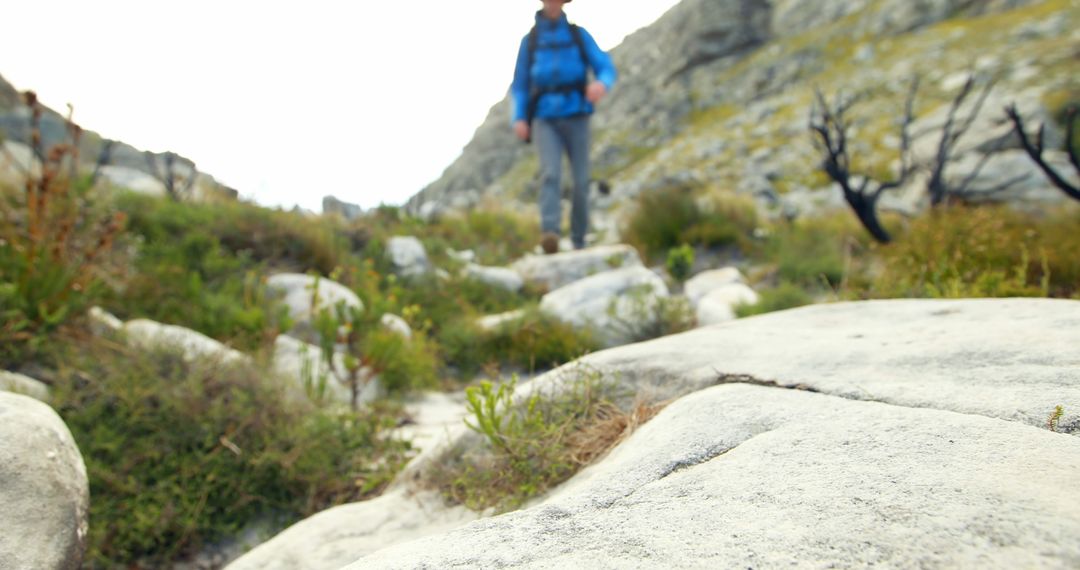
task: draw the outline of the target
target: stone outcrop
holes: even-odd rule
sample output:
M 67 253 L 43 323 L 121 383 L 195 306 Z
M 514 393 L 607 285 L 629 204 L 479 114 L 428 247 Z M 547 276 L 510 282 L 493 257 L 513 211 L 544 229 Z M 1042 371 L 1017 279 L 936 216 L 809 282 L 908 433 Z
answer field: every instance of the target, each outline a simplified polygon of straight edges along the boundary
M 373 502 L 341 507 L 334 525 L 304 521 L 250 554 L 239 567 L 334 568 L 350 555 L 368 555 L 384 533 L 391 547 L 361 559 L 349 568 L 430 567 L 712 567 L 814 565 L 915 567 L 1073 567 L 1080 559 L 1080 497 L 1073 481 L 1080 462 L 1080 373 L 1072 356 L 1080 340 L 1080 302 L 1040 299 L 940 301 L 906 300 L 827 304 L 764 315 L 588 355 L 581 362 L 618 380 L 628 393 L 653 401 L 681 398 L 605 458 L 526 510 L 446 530 L 453 511 L 419 499 L 408 506 L 397 503 L 396 493 L 428 469 L 437 469 L 449 449 L 463 452 L 480 441 L 460 425 L 441 446 L 427 448 L 403 473 L 388 498 L 420 541 L 397 543 L 393 516 L 372 528 Z M 519 398 L 535 390 L 559 390 L 578 364 L 571 364 L 518 387 Z M 1057 405 L 1065 408 L 1056 433 L 1047 430 L 1047 419 Z M 416 513 L 424 509 L 433 526 L 425 530 Z
M 147 153 L 119 141 L 108 141 L 92 131 L 84 129 L 79 142 L 80 169 L 87 173 L 92 172 L 106 144 L 111 143 L 108 160 L 99 173 L 99 182 L 109 187 L 126 189 L 154 195 L 166 194 L 165 186 L 158 177 L 167 153 Z M 29 112 L 22 102 L 22 98 L 12 85 L 0 77 L 0 131 L 4 137 L 5 150 L 11 155 L 20 155 L 18 168 L 4 160 L 4 152 L 0 152 L 0 183 L 21 183 L 26 168 L 31 162 Z M 236 198 L 238 192 L 219 183 L 210 175 L 198 172 L 195 163 L 184 157 L 173 155 L 175 174 L 184 179 L 193 176 L 192 197 L 198 200 L 216 197 Z M 43 146 L 47 149 L 57 144 L 67 143 L 66 117 L 46 107 L 41 118 L 40 130 Z M 151 166 L 150 157 L 156 166 Z
M 360 218 L 363 214 L 362 208 L 358 205 L 343 201 L 331 195 L 326 195 L 322 201 L 322 208 L 323 214 L 329 214 L 341 216 L 344 220 L 355 220 Z
M 88 526 L 89 487 L 85 465 L 71 433 L 60 417 L 48 406 L 30 397 L 0 391 L 0 514 L 0 568 L 74 570 L 80 567 L 85 550 Z

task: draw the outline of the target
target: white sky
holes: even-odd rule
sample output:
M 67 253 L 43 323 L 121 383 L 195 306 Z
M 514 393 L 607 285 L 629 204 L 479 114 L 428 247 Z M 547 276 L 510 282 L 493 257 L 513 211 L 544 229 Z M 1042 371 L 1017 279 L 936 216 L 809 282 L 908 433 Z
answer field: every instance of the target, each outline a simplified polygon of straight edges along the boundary
M 328 194 L 366 207 L 401 203 L 435 179 L 458 156 L 492 106 L 508 92 L 519 40 L 528 30 L 540 3 L 511 0 L 434 1 L 430 0 L 349 1 L 313 0 L 306 2 L 235 0 L 35 0 L 6 3 L 0 45 L 0 74 L 20 90 L 34 89 L 45 104 L 62 113 L 70 102 L 81 126 L 144 150 L 175 151 L 195 161 L 200 169 L 263 205 L 321 209 L 321 198 Z M 567 14 L 590 31 L 603 49 L 611 49 L 630 33 L 653 22 L 679 0 L 579 0 L 567 6 Z

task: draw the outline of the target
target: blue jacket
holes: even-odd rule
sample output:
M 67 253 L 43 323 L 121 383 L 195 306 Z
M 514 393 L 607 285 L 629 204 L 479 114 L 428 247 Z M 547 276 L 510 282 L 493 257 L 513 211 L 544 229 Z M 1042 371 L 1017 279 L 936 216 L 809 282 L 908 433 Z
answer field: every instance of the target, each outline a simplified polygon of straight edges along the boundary
M 512 122 L 526 119 L 531 87 L 542 89 L 583 82 L 587 79 L 587 68 L 577 45 L 574 40 L 565 14 L 557 21 L 551 21 L 537 11 L 536 19 L 537 33 L 537 48 L 531 69 L 527 69 L 529 58 L 529 38 L 528 34 L 521 40 L 511 92 L 513 100 Z M 593 107 L 584 97 L 583 93 L 576 91 L 543 93 L 539 99 L 535 112 L 535 118 L 558 118 L 593 113 Z M 600 81 L 610 90 L 616 81 L 617 73 L 610 56 L 599 48 L 590 33 L 578 26 L 588 60 L 588 67 L 592 68 L 596 79 Z

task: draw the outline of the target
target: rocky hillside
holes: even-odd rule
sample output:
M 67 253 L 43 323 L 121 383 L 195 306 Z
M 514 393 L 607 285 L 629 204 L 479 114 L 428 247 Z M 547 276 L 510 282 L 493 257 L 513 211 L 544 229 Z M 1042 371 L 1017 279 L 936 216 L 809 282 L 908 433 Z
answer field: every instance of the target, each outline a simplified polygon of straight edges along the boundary
M 840 92 L 865 94 L 852 113 L 857 119 L 855 160 L 872 173 L 897 163 L 898 136 L 895 121 L 901 115 L 906 89 L 915 75 L 921 78 L 913 131 L 916 152 L 935 146 L 945 112 L 969 74 L 995 85 L 969 135 L 958 148 L 954 177 L 965 175 L 982 152 L 999 153 L 973 187 L 987 186 L 1004 170 L 1029 167 L 1016 156 L 1001 109 L 1014 100 L 1031 122 L 1048 121 L 1050 142 L 1060 145 L 1063 136 L 1054 115 L 1080 95 L 1074 73 L 1080 46 L 1080 2 L 1073 0 L 779 0 L 764 2 L 742 0 L 684 0 L 651 26 L 632 35 L 611 52 L 621 73 L 619 84 L 594 117 L 594 174 L 613 183 L 613 199 L 594 197 L 599 210 L 618 211 L 628 198 L 648 189 L 686 183 L 714 190 L 731 190 L 754 195 L 763 206 L 807 208 L 820 201 L 836 203 L 839 197 L 816 167 L 819 162 L 807 124 L 816 87 L 829 95 Z M 531 182 L 538 165 L 532 148 L 516 143 L 508 127 L 509 99 L 497 103 L 462 154 L 440 178 L 409 201 L 411 211 L 427 214 L 473 205 L 494 196 L 532 202 L 535 190 Z M 1015 190 L 1024 196 L 1057 199 L 1036 176 Z M 917 207 L 921 196 L 914 186 L 893 206 Z
M 110 141 L 92 131 L 84 130 L 80 138 L 79 153 L 83 169 L 91 171 L 98 162 L 103 162 L 99 174 L 104 183 L 152 194 L 162 194 L 166 191 L 160 179 L 164 175 L 167 153 L 148 153 L 119 141 Z M 5 152 L 0 154 L 0 182 L 11 182 L 19 176 L 19 166 L 30 163 L 30 124 L 28 108 L 22 104 L 22 95 L 0 75 L 0 142 Z M 174 167 L 177 177 L 185 179 L 192 174 L 197 175 L 193 186 L 197 195 L 220 193 L 235 197 L 236 191 L 223 186 L 207 174 L 199 172 L 194 162 L 181 156 L 173 155 Z M 66 118 L 55 110 L 44 108 L 40 126 L 43 147 L 47 148 L 68 140 Z M 107 145 L 109 150 L 106 158 L 102 154 Z

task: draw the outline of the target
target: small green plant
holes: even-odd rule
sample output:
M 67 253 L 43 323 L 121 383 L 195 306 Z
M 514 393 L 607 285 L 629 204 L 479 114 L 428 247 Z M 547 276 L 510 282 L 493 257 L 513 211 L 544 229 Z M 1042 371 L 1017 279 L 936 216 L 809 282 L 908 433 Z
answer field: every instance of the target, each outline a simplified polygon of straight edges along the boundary
M 686 280 L 690 275 L 694 262 L 694 248 L 684 243 L 683 245 L 670 249 L 667 254 L 666 265 L 668 272 L 674 279 L 681 282 Z
M 604 453 L 639 425 L 653 416 L 662 406 L 637 406 L 630 412 L 624 412 L 613 402 L 618 399 L 613 382 L 597 370 L 579 366 L 568 370 L 562 378 L 561 388 L 545 393 L 536 390 L 516 396 L 516 380 L 496 386 L 486 381 L 467 390 L 468 427 L 481 435 L 488 445 L 467 452 L 456 451 L 428 474 L 429 483 L 439 488 L 447 499 L 475 510 L 493 509 L 503 512 L 519 507 L 523 502 L 565 481 L 582 467 Z
M 331 308 L 316 311 L 315 325 L 326 368 L 342 384 L 350 388 L 352 409 L 357 409 L 359 395 L 376 374 L 387 391 L 399 393 L 414 389 L 429 388 L 437 383 L 438 358 L 422 331 L 413 331 L 410 339 L 381 325 L 381 316 L 370 309 L 365 310 L 346 305 L 342 300 Z M 345 345 L 343 368 L 334 363 L 338 345 Z
M 1064 414 L 1064 406 L 1058 405 L 1050 415 L 1047 420 L 1047 429 L 1054 432 L 1057 432 L 1059 427 L 1059 423 Z

